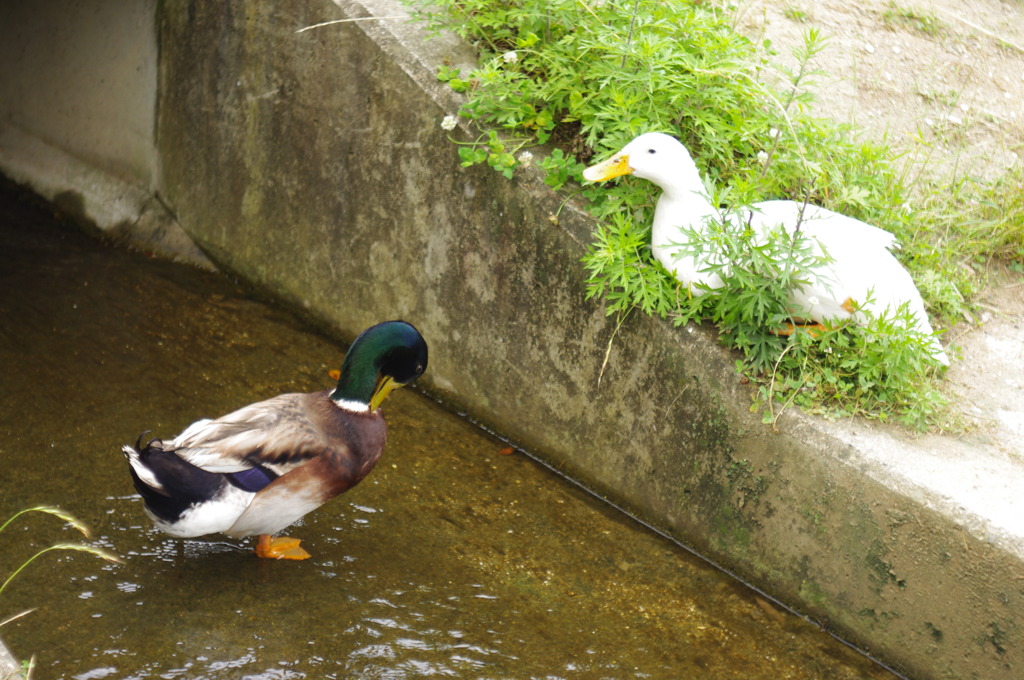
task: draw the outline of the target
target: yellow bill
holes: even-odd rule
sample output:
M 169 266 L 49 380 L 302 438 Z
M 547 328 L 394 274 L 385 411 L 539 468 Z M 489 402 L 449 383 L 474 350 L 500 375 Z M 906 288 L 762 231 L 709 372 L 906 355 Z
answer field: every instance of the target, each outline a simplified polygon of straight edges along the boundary
M 587 180 L 594 182 L 600 182 L 624 175 L 632 173 L 633 169 L 629 164 L 629 155 L 621 152 L 608 159 L 584 170 L 583 177 Z
M 379 375 L 377 381 L 369 406 L 369 411 L 372 413 L 380 406 L 390 392 L 404 385 L 395 381 L 391 376 Z

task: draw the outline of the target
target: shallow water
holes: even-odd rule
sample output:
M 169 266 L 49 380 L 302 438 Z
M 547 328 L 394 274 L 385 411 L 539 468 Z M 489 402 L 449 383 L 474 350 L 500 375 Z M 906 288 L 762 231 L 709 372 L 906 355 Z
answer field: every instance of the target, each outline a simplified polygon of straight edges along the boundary
M 97 544 L 124 557 L 118 566 L 82 553 L 51 552 L 28 567 L 0 598 L 0 619 L 35 606 L 36 611 L 0 629 L 0 634 L 20 659 L 36 655 L 34 678 L 482 678 L 655 678 L 830 679 L 895 677 L 808 623 L 771 606 L 748 589 L 566 482 L 521 454 L 501 455 L 504 444 L 408 389 L 388 398 L 389 444 L 381 463 L 363 484 L 312 514 L 287 533 L 302 539 L 313 558 L 302 563 L 259 560 L 251 555 L 251 540 L 174 540 L 153 531 L 134 494 L 119 447 L 147 429 L 155 436 L 173 436 L 187 424 L 281 392 L 323 389 L 343 356 L 343 348 L 309 331 L 285 313 L 255 302 L 223 278 L 109 247 L 54 224 L 45 213 L 5 197 L 0 205 L 0 522 L 25 506 L 60 505 L 93 527 Z M 33 514 L 0 534 L 0 579 L 40 547 L 77 538 L 55 518 Z M 429 338 L 432 354 L 444 352 L 444 338 Z

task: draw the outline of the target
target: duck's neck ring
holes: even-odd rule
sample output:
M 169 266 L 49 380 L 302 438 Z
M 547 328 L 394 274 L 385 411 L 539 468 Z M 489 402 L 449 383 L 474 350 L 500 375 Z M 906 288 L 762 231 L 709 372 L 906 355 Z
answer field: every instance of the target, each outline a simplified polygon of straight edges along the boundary
M 369 413 L 370 409 L 369 404 L 353 399 L 337 398 L 331 397 L 331 401 L 342 410 L 354 413 Z

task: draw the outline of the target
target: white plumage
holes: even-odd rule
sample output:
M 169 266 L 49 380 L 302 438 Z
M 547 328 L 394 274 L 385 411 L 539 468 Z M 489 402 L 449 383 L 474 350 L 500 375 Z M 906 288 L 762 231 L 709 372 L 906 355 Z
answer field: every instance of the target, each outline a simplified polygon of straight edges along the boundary
M 771 200 L 747 206 L 728 216 L 738 224 L 750 224 L 754 232 L 763 236 L 780 225 L 790 234 L 799 226 L 817 252 L 830 260 L 810 273 L 811 282 L 789 292 L 790 312 L 796 317 L 823 323 L 851 319 L 864 324 L 865 316 L 854 311 L 855 304 L 877 316 L 891 314 L 905 304 L 916 320 L 912 329 L 932 337 L 932 358 L 947 366 L 949 361 L 929 322 L 924 303 L 910 275 L 890 252 L 897 246 L 893 234 L 853 218 L 816 206 L 785 200 Z M 700 261 L 688 255 L 678 255 L 679 248 L 671 244 L 683 241 L 682 229 L 694 228 L 701 232 L 710 221 L 721 220 L 720 211 L 710 202 L 707 190 L 687 149 L 676 139 L 663 133 L 647 133 L 636 138 L 611 158 L 587 169 L 583 176 L 590 181 L 602 181 L 628 173 L 652 182 L 664 190 L 656 206 L 652 232 L 652 252 L 664 266 L 696 296 L 724 285 L 719 275 L 706 270 L 710 260 Z

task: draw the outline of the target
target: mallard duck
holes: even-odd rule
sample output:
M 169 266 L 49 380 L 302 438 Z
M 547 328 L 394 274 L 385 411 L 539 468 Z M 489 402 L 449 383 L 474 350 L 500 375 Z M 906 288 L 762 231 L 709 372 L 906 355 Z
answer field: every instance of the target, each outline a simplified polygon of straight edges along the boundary
M 257 535 L 256 555 L 266 558 L 304 559 L 309 557 L 298 539 L 272 536 L 362 480 L 379 461 L 385 444 L 386 426 L 379 405 L 391 391 L 420 377 L 427 366 L 428 350 L 424 339 L 413 326 L 402 321 L 389 321 L 368 328 L 357 337 L 344 358 L 336 388 L 318 392 L 284 394 L 249 405 L 214 420 L 198 420 L 169 442 L 155 439 L 143 446 L 141 435 L 135 446 L 123 446 L 134 485 L 156 527 L 172 536 L 186 538 L 221 532 L 234 538 Z
M 792 233 L 798 226 L 821 255 L 826 255 L 829 262 L 811 273 L 811 283 L 790 291 L 790 311 L 795 317 L 824 324 L 851 319 L 864 324 L 866 319 L 857 306 L 878 316 L 906 305 L 915 318 L 914 330 L 932 337 L 932 358 L 947 366 L 948 358 L 933 333 L 922 298 L 909 274 L 890 251 L 897 246 L 893 234 L 853 218 L 817 206 L 785 200 L 759 202 L 729 214 L 737 224 L 748 224 L 761 235 L 780 225 Z M 678 253 L 678 247 L 671 244 L 683 241 L 679 230 L 690 227 L 699 228 L 722 217 L 720 211 L 711 203 L 706 187 L 686 147 L 673 137 L 662 133 L 646 133 L 636 138 L 610 158 L 584 170 L 584 178 L 599 183 L 628 173 L 652 182 L 664 190 L 656 205 L 652 234 L 652 250 L 657 260 L 696 296 L 724 286 L 719 274 L 707 270 L 709 261 Z

